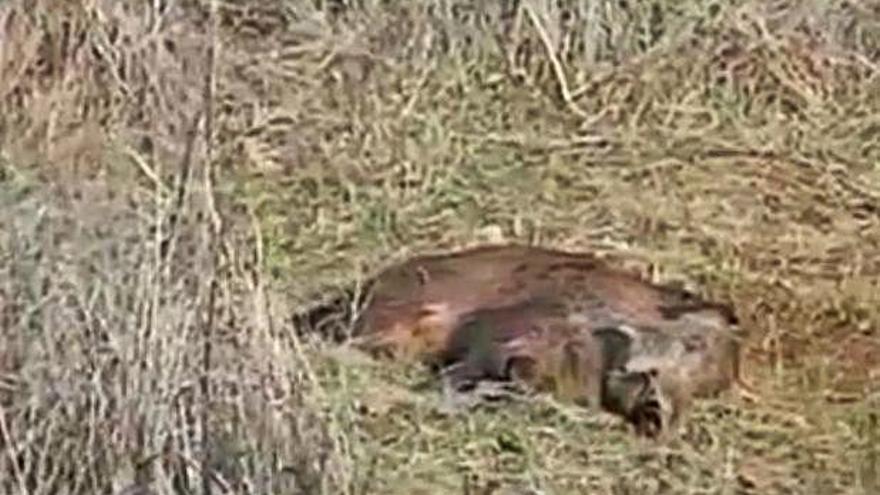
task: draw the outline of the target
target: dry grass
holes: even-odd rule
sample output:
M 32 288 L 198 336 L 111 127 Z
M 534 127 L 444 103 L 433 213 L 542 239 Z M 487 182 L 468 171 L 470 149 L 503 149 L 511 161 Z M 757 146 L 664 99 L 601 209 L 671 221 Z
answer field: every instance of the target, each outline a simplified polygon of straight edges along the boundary
M 156 493 L 876 493 L 880 488 L 880 81 L 880 5 L 876 1 L 582 2 L 390 2 L 11 0 L 0 6 L 0 490 L 6 493 L 114 493 L 148 487 Z M 444 412 L 438 388 L 424 371 L 372 361 L 346 349 L 294 338 L 288 315 L 296 308 L 404 255 L 500 239 L 598 251 L 638 267 L 655 280 L 678 280 L 736 304 L 751 333 L 747 374 L 765 399 L 754 405 L 729 397 L 701 404 L 679 438 L 664 446 L 640 443 L 606 415 L 591 415 L 541 397 L 457 415 Z

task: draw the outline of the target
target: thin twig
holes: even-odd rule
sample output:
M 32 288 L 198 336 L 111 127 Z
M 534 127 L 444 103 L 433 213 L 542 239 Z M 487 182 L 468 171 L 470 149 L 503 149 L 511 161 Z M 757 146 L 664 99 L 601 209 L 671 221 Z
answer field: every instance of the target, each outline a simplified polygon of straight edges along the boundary
M 125 154 L 133 161 L 138 168 L 154 185 L 154 187 L 164 195 L 170 194 L 170 189 L 162 180 L 156 172 L 151 168 L 146 159 L 135 150 L 129 146 L 125 146 L 124 149 Z
M 531 21 L 539 35 L 543 44 L 558 83 L 561 96 L 571 111 L 580 117 L 585 118 L 588 116 L 585 111 L 578 107 L 574 100 L 570 91 L 565 73 L 561 62 L 557 56 L 551 40 L 547 32 L 533 7 L 530 3 L 525 3 L 523 6 Z
M 209 412 L 212 402 L 209 377 L 212 364 L 212 342 L 214 331 L 218 282 L 217 278 L 220 263 L 217 245 L 220 240 L 222 225 L 216 206 L 214 197 L 213 144 L 214 125 L 213 116 L 213 104 L 216 81 L 216 61 L 218 41 L 216 28 L 217 16 L 217 0 L 211 0 L 209 4 L 207 65 L 204 94 L 205 136 L 204 177 L 204 199 L 211 223 L 206 236 L 207 248 L 212 264 L 207 305 L 207 319 L 203 328 L 202 367 L 200 381 L 200 390 L 203 400 L 201 412 L 202 435 L 201 442 L 202 450 L 202 493 L 208 495 L 212 493 L 210 461 L 210 441 Z
M 0 434 L 2 434 L 3 443 L 7 446 L 9 461 L 12 467 L 12 470 L 19 485 L 22 494 L 27 494 L 28 492 L 26 483 L 17 459 L 16 450 L 14 446 L 15 442 L 11 436 L 7 425 L 5 411 L 0 410 Z
M 178 170 L 179 170 L 174 193 L 174 204 L 168 217 L 168 224 L 167 233 L 160 242 L 160 253 L 162 261 L 170 259 L 177 236 L 179 220 L 183 214 L 189 185 L 192 179 L 192 167 L 195 145 L 198 136 L 198 132 L 201 122 L 202 113 L 200 110 L 194 117 L 187 135 L 184 152 Z

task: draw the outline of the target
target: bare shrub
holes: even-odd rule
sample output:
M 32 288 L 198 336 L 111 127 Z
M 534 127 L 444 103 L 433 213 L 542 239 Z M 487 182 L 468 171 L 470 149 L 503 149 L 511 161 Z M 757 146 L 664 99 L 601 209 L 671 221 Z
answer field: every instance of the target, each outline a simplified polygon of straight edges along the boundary
M 156 231 L 161 217 L 153 204 L 90 182 L 63 188 L 4 182 L 0 219 L 0 292 L 3 296 L 2 359 L 2 424 L 0 467 L 2 490 L 7 493 L 109 493 L 133 483 L 153 487 L 157 493 L 193 492 L 205 477 L 216 493 L 239 492 L 337 493 L 349 484 L 347 458 L 340 444 L 342 432 L 334 429 L 316 399 L 320 391 L 306 370 L 305 358 L 284 335 L 287 330 L 270 307 L 255 270 L 252 251 L 239 251 L 252 265 L 216 269 L 202 240 L 198 223 L 182 222 L 175 256 L 164 259 Z M 211 363 L 204 362 L 205 338 L 210 339 Z M 219 287 L 216 297 L 211 295 L 212 283 Z

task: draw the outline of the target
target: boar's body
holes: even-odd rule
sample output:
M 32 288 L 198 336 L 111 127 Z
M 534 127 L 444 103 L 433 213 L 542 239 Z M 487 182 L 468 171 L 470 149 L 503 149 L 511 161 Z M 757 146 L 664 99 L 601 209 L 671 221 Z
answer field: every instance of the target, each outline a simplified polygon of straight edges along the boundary
M 481 379 L 517 379 L 585 404 L 595 404 L 627 418 L 641 433 L 654 435 L 676 420 L 694 397 L 714 395 L 730 387 L 739 375 L 739 337 L 733 310 L 680 289 L 658 285 L 611 266 L 594 255 L 523 246 L 489 246 L 440 255 L 415 257 L 380 272 L 372 282 L 368 301 L 356 324 L 356 344 L 372 353 L 419 360 L 442 367 L 459 385 Z

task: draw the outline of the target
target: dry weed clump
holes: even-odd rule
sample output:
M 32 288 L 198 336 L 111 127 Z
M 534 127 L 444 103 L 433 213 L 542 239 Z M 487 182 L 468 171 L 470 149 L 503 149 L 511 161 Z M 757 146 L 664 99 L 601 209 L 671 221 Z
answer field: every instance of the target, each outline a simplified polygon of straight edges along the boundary
M 309 372 L 304 352 L 284 336 L 289 333 L 263 286 L 261 244 L 248 216 L 227 214 L 213 168 L 212 103 L 213 68 L 209 62 L 219 43 L 206 26 L 215 18 L 199 3 L 85 2 L 9 2 L 0 8 L 0 316 L 0 489 L 5 493 L 336 493 L 354 490 L 355 481 L 341 421 L 346 420 L 321 398 L 321 386 Z
M 137 487 L 159 493 L 341 493 L 354 486 L 343 432 L 321 397 L 321 385 L 309 374 L 305 356 L 284 337 L 286 329 L 271 304 L 254 269 L 261 262 L 242 239 L 233 252 L 242 259 L 215 266 L 204 230 L 191 214 L 180 220 L 175 234 L 162 230 L 167 215 L 148 199 L 89 182 L 55 188 L 17 178 L 4 183 L 0 219 L 0 273 L 3 310 L 0 404 L 0 488 L 5 493 L 114 493 Z M 188 206 L 186 211 L 198 211 L 198 203 Z M 237 235 L 226 236 L 231 245 Z
M 880 144 L 880 8 L 876 2 L 765 1 L 683 2 L 246 1 L 9 0 L 0 7 L 0 483 L 8 493 L 111 493 L 129 486 L 149 487 L 157 493 L 390 492 L 717 493 L 872 493 L 880 487 L 877 412 L 880 347 Z M 662 448 L 636 444 L 606 417 L 588 417 L 541 397 L 463 416 L 444 414 L 422 372 L 365 361 L 353 353 L 293 339 L 288 312 L 409 253 L 460 247 L 491 238 L 591 250 L 637 265 L 657 280 L 677 280 L 734 301 L 751 333 L 748 375 L 766 397 L 759 405 L 720 401 L 701 408 L 678 440 Z

